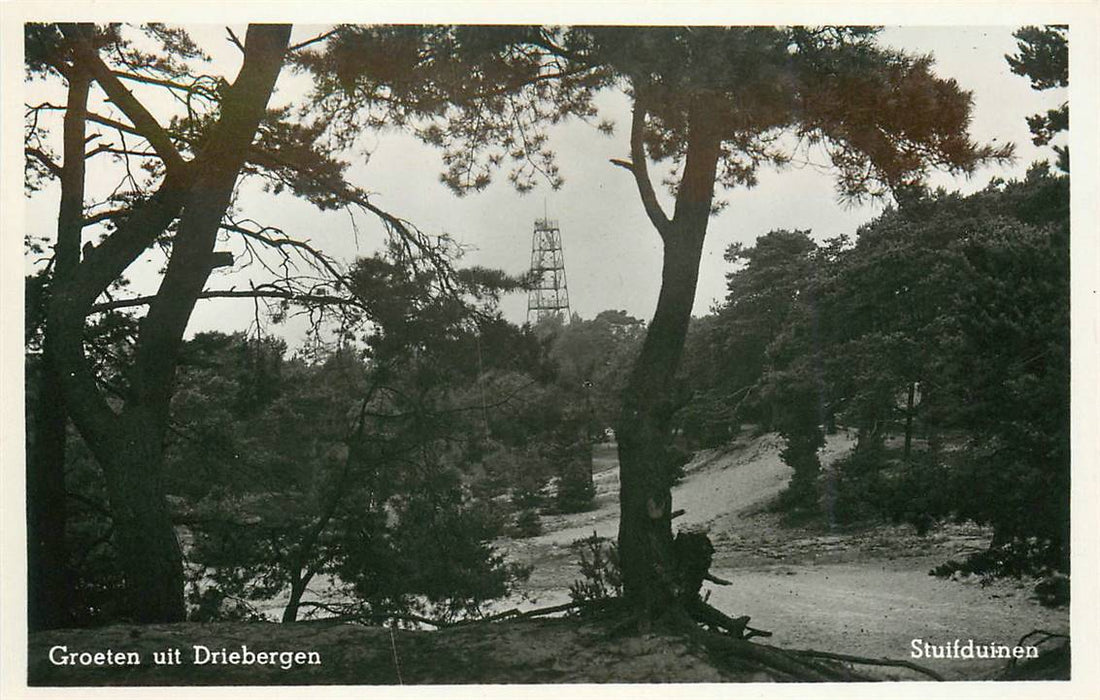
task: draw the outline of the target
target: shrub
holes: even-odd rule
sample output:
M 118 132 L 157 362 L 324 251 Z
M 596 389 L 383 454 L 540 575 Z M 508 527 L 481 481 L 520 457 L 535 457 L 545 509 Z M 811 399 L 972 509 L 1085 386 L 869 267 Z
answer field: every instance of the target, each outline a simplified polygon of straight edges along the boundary
M 556 502 L 559 513 L 576 513 L 591 510 L 594 504 L 595 490 L 591 474 L 591 455 L 589 451 L 589 460 L 585 463 L 579 461 L 568 464 L 562 473 L 558 483 Z
M 781 435 L 786 439 L 786 445 L 780 453 L 781 459 L 795 471 L 788 486 L 780 495 L 776 503 L 776 509 L 794 514 L 803 511 L 816 511 L 819 494 L 817 484 L 821 469 L 817 452 L 824 443 L 823 435 L 819 427 L 793 424 L 780 430 Z
M 995 539 L 989 548 L 968 557 L 963 561 L 951 560 L 930 570 L 928 574 L 939 577 L 950 577 L 957 573 L 978 575 L 987 580 L 999 577 L 1013 577 L 1017 579 L 1037 573 L 1039 579 L 1033 590 L 1034 598 L 1046 607 L 1055 607 L 1068 604 L 1070 595 L 1069 576 L 1059 569 L 1057 548 L 1051 542 L 1033 538 L 1021 538 L 999 541 Z
M 888 456 L 881 444 L 859 447 L 848 455 L 837 460 L 833 465 L 835 479 L 834 497 L 831 516 L 838 523 L 849 523 L 885 515 L 887 507 L 889 486 L 883 472 L 888 464 Z
M 608 600 L 622 596 L 622 577 L 617 544 L 609 539 L 599 537 L 594 531 L 592 536 L 575 541 L 572 546 L 579 548 L 580 559 L 579 564 L 583 579 L 575 580 L 570 587 L 570 598 L 575 603 L 582 603 Z
M 536 510 L 543 505 L 543 500 L 541 495 L 536 491 L 524 489 L 518 489 L 513 493 L 512 500 L 514 507 L 520 510 Z
M 516 517 L 515 526 L 515 536 L 518 538 L 524 538 L 533 537 L 541 534 L 542 530 L 539 514 L 537 510 L 533 508 L 527 508 L 520 511 Z

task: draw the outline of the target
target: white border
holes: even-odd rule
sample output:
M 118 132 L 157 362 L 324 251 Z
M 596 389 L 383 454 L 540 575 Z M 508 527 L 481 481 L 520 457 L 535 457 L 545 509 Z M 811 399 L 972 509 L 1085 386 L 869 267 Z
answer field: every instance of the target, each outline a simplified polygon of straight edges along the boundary
M 0 2 L 0 200 L 4 216 L 0 220 L 0 421 L 0 628 L 0 698 L 243 697 L 257 691 L 244 688 L 85 688 L 47 689 L 26 687 L 25 494 L 23 453 L 22 240 L 24 221 L 21 162 L 22 22 L 30 20 L 157 21 L 191 23 L 262 21 L 439 23 L 684 24 L 786 24 L 981 25 L 1070 24 L 1073 177 L 1072 182 L 1072 271 L 1073 563 L 1071 619 L 1073 642 L 1073 680 L 1067 683 L 988 683 L 984 682 L 796 685 L 628 685 L 400 687 L 274 687 L 270 693 L 320 698 L 383 695 L 387 698 L 554 697 L 564 692 L 587 697 L 605 696 L 639 698 L 698 697 L 856 698 L 1007 697 L 1072 698 L 1100 696 L 1100 616 L 1096 602 L 1100 597 L 1100 493 L 1097 397 L 1100 393 L 1097 359 L 1100 334 L 1100 229 L 1097 212 L 1100 153 L 1097 124 L 1100 107 L 1099 2 L 1010 2 L 991 0 L 964 2 L 689 2 L 546 0 L 335 3 L 278 1 L 224 3 L 205 0 L 185 2 Z

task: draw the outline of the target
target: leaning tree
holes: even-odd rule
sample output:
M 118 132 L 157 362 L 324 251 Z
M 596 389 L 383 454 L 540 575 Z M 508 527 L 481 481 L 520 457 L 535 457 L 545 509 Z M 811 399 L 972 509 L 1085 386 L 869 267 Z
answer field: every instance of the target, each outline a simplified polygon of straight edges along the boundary
M 290 46 L 290 25 L 250 25 L 242 38 L 227 29 L 228 39 L 241 53 L 240 69 L 233 81 L 201 72 L 206 55 L 185 31 L 161 25 L 27 24 L 25 32 L 27 74 L 64 83 L 67 102 L 27 104 L 25 132 L 27 186 L 32 190 L 58 181 L 61 201 L 50 263 L 43 276 L 42 313 L 28 315 L 40 340 L 42 363 L 28 469 L 28 540 L 32 628 L 63 625 L 66 602 L 65 547 L 65 424 L 71 419 L 103 472 L 130 617 L 143 622 L 180 620 L 184 615 L 184 567 L 162 485 L 164 448 L 178 355 L 198 299 L 224 297 L 301 303 L 314 312 L 337 306 L 358 319 L 370 314 L 371 304 L 355 291 L 341 266 L 302 238 L 238 212 L 236 193 L 244 178 L 257 179 L 274 192 L 289 191 L 322 209 L 349 208 L 381 218 L 401 264 L 436 269 L 444 289 L 451 279 L 447 246 L 373 205 L 365 193 L 344 179 L 346 164 L 334 158 L 318 140 L 322 133 L 299 122 L 289 108 L 268 106 L 287 57 L 328 37 L 324 34 Z M 86 336 L 104 315 L 144 307 L 118 382 L 104 382 Z M 257 261 L 247 288 L 209 289 L 213 269 L 234 264 L 232 252 L 217 249 L 232 236 L 244 262 Z M 138 297 L 117 293 L 142 259 L 162 253 L 156 294 Z M 89 179 L 87 163 L 103 161 L 98 177 Z M 60 140 L 50 114 L 63 113 Z M 155 115 L 175 110 L 169 122 Z
M 751 187 L 761 166 L 786 166 L 796 154 L 831 165 L 841 197 L 884 196 L 919 181 L 933 169 L 969 174 L 980 163 L 1010 157 L 1011 149 L 977 145 L 968 135 L 972 98 L 953 81 L 935 76 L 932 58 L 895 51 L 876 43 L 877 29 L 865 27 L 432 27 L 341 26 L 324 50 L 301 57 L 317 77 L 316 107 L 334 119 L 334 131 L 351 141 L 355 129 L 374 123 L 407 124 L 425 141 L 444 150 L 444 182 L 460 193 L 486 187 L 495 168 L 510 166 L 509 180 L 522 192 L 541 177 L 554 186 L 562 184 L 545 127 L 571 116 L 588 120 L 598 115 L 592 98 L 602 89 L 620 89 L 633 100 L 628 159 L 612 161 L 632 174 L 646 214 L 663 243 L 663 263 L 658 303 L 623 396 L 617 432 L 621 467 L 621 517 L 619 535 L 625 599 L 647 619 L 684 609 L 677 604 L 696 595 L 678 567 L 673 535 L 668 450 L 676 407 L 674 385 L 692 309 L 707 226 L 717 207 L 715 188 Z M 668 210 L 651 179 L 649 161 L 671 165 Z M 610 133 L 613 126 L 604 120 L 598 127 Z
M 181 620 L 184 616 L 182 558 L 160 486 L 160 466 L 176 357 L 192 310 L 216 262 L 214 250 L 222 220 L 277 79 L 290 36 L 290 26 L 251 26 L 241 47 L 245 58 L 235 82 L 221 87 L 217 111 L 188 159 L 172 136 L 125 85 L 126 75 L 99 56 L 102 47 L 123 48 L 115 30 L 100 31 L 89 25 L 59 25 L 31 34 L 43 63 L 65 76 L 70 88 L 65 113 L 65 143 L 61 166 L 62 202 L 55 248 L 56 266 L 47 314 L 44 345 L 48 370 L 58 378 L 67 411 L 105 473 L 117 543 L 134 617 L 141 621 Z M 94 82 L 129 122 L 119 129 L 145 141 L 164 173 L 154 192 L 138 195 L 111 216 L 112 230 L 97 244 L 83 245 L 86 154 L 89 88 Z M 85 353 L 83 329 L 95 303 L 136 259 L 171 230 L 171 251 L 158 291 L 140 325 L 125 396 L 118 407 L 103 393 Z M 193 50 L 177 37 L 164 36 L 178 48 Z M 148 75 L 132 68 L 136 81 Z

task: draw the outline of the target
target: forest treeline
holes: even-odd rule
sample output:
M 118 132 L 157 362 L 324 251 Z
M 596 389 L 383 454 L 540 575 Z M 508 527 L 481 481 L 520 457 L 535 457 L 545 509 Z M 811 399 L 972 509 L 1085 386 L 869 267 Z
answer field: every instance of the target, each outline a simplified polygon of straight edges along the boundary
M 1038 572 L 1053 577 L 1043 598 L 1064 599 L 1069 562 L 1069 337 L 1069 178 L 1039 163 L 1019 183 L 996 180 L 971 197 L 945 192 L 914 192 L 855 234 L 817 242 L 805 231 L 771 231 L 750 247 L 731 246 L 726 259 L 738 267 L 728 275 L 728 297 L 717 313 L 695 321 L 688 343 L 683 379 L 690 397 L 678 415 L 682 433 L 700 445 L 718 445 L 731 438 L 740 424 L 751 423 L 779 432 L 786 440 L 783 458 L 795 471 L 779 506 L 786 510 L 845 524 L 879 516 L 910 523 L 922 533 L 944 518 L 991 525 L 995 532 L 990 551 L 942 571 L 962 569 L 996 576 Z M 823 472 L 817 454 L 827 432 L 847 428 L 858 437 L 854 452 Z

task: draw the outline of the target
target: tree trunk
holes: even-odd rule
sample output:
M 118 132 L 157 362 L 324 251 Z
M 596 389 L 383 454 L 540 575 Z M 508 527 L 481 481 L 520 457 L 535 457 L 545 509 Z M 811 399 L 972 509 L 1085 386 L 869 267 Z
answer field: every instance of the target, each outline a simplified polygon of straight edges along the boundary
M 33 424 L 33 441 L 27 462 L 28 590 L 28 623 L 31 630 L 61 627 L 70 621 L 71 581 L 65 530 L 67 511 L 65 481 L 66 435 L 68 422 L 61 377 L 57 367 L 55 341 L 44 331 L 41 368 Z M 79 262 L 83 222 L 83 199 L 85 187 L 85 134 L 87 102 L 92 77 L 77 65 L 67 70 L 68 92 L 63 128 L 63 158 L 57 241 L 55 246 L 51 287 L 55 288 L 69 279 Z
M 661 290 L 656 311 L 625 392 L 618 430 L 621 512 L 619 543 L 625 597 L 631 606 L 645 610 L 652 616 L 659 614 L 676 597 L 671 525 L 671 479 L 667 466 L 667 452 L 671 439 L 669 427 L 673 412 L 673 380 L 678 368 L 695 294 L 704 230 L 671 239 L 665 246 Z
M 33 424 L 33 442 L 29 445 L 26 469 L 27 486 L 28 600 L 28 624 L 31 631 L 64 627 L 69 619 L 70 584 L 68 555 L 65 531 L 66 523 L 65 467 L 67 422 L 59 376 L 53 366 L 48 345 L 43 351 L 34 415 L 27 418 Z
M 907 464 L 910 458 L 913 427 L 915 392 L 915 382 L 910 382 L 908 388 L 905 430 L 903 459 Z
M 182 620 L 186 617 L 183 594 L 184 580 L 181 551 L 167 506 L 162 485 L 163 428 L 157 425 L 158 418 L 145 411 L 131 410 L 124 414 L 120 445 L 103 463 L 115 532 L 115 542 L 126 578 L 126 607 L 135 622 L 145 623 Z
M 58 361 L 72 418 L 105 473 L 125 582 L 129 616 L 141 622 L 173 622 L 185 618 L 182 557 L 169 514 L 161 481 L 163 444 L 174 380 L 176 358 L 192 311 L 210 273 L 219 224 L 232 198 L 233 189 L 280 72 L 291 29 L 286 25 L 250 25 L 246 36 L 242 69 L 225 94 L 218 120 L 206 144 L 193 162 L 184 163 L 154 119 L 118 82 L 82 32 L 66 27 L 66 32 L 77 45 L 76 52 L 111 98 L 158 150 L 166 165 L 166 176 L 158 192 L 139 205 L 119 224 L 115 232 L 89 253 L 51 301 L 47 331 L 59 348 Z M 179 215 L 179 223 L 165 275 L 143 321 L 135 346 L 135 362 L 128 372 L 129 393 L 121 413 L 116 413 L 100 392 L 83 351 L 83 326 L 95 300 Z
M 672 502 L 668 451 L 671 441 L 670 422 L 675 409 L 673 388 L 693 307 L 704 239 L 710 214 L 721 139 L 707 127 L 707 110 L 694 105 L 689 114 L 689 141 L 673 219 L 665 219 L 656 205 L 645 169 L 640 131 L 645 107 L 636 103 L 632 137 L 633 168 L 648 214 L 661 235 L 664 245 L 661 288 L 655 312 L 624 393 L 618 431 L 621 512 L 619 540 L 624 596 L 628 605 L 649 618 L 659 617 L 672 607 L 679 594 L 671 524 Z
M 307 578 L 299 573 L 292 581 L 290 593 L 287 605 L 284 610 L 281 622 L 285 624 L 296 622 L 302 599 L 311 575 Z

